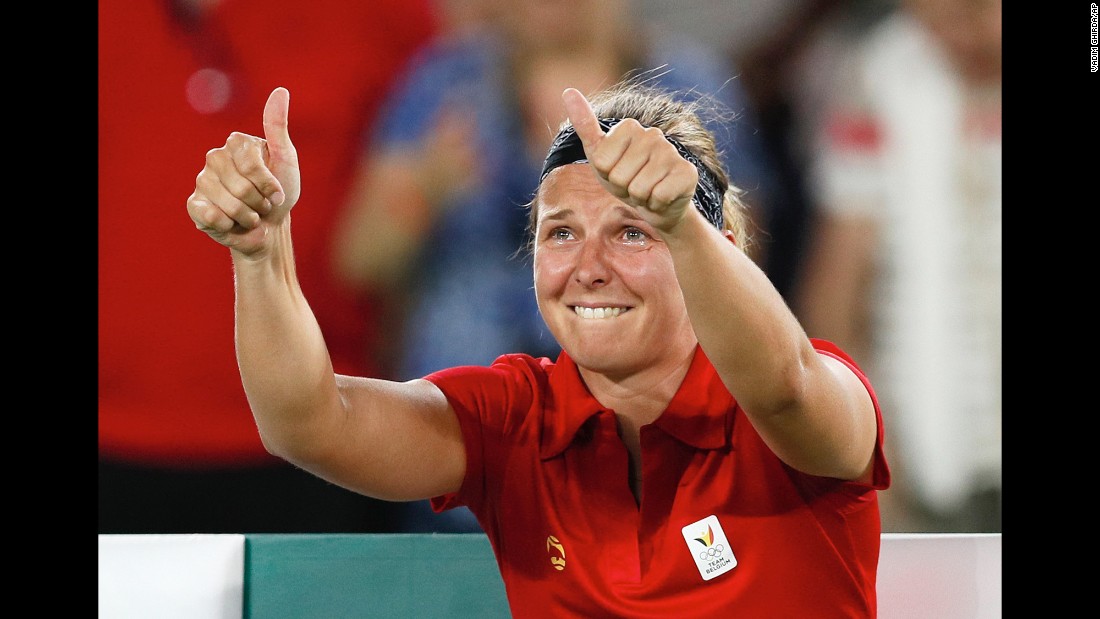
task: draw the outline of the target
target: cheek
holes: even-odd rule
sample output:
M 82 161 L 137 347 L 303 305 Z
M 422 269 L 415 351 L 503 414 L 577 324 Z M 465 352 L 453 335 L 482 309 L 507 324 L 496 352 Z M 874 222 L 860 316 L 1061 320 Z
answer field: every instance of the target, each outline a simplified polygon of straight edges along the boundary
M 638 284 L 657 290 L 665 290 L 671 287 L 678 290 L 678 284 L 673 263 L 670 255 L 665 252 L 660 252 L 651 248 L 645 251 L 635 252 L 624 252 L 619 262 L 618 269 L 623 276 Z
M 686 308 L 672 262 L 671 257 L 665 256 L 660 259 L 647 261 L 638 264 L 636 269 L 632 270 L 629 280 L 639 295 L 653 300 L 677 313 L 682 309 L 686 316 Z
M 536 252 L 533 259 L 533 277 L 536 293 L 539 297 L 552 292 L 561 288 L 568 279 L 571 268 L 569 260 L 561 254 L 553 252 Z

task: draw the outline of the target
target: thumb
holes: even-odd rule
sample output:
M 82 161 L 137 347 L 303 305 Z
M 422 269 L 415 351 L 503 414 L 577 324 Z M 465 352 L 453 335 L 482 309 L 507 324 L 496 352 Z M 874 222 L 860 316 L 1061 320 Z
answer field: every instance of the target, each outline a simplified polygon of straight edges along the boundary
M 580 91 L 574 88 L 567 88 L 562 95 L 563 100 L 567 115 L 583 145 L 587 154 L 600 142 L 605 134 L 589 102 Z
M 270 155 L 273 160 L 293 159 L 296 155 L 295 149 L 290 139 L 288 128 L 289 101 L 290 95 L 288 89 L 278 86 L 270 95 L 264 109 L 263 118 L 263 127 Z
M 267 164 L 280 186 L 268 197 L 274 205 L 281 206 L 286 200 L 288 208 L 297 202 L 300 191 L 300 175 L 297 152 L 290 138 L 288 128 L 289 92 L 285 87 L 278 87 L 272 91 L 265 106 L 263 116 L 263 125 L 267 151 Z

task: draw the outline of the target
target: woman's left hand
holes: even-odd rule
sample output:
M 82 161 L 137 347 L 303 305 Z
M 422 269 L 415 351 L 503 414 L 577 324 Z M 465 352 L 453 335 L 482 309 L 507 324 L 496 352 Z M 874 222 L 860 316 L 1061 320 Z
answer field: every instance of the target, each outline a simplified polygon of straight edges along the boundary
M 662 232 L 671 232 L 693 209 L 690 204 L 698 182 L 698 171 L 694 165 L 682 157 L 659 129 L 644 127 L 634 118 L 625 119 L 604 133 L 590 104 L 581 92 L 573 88 L 567 88 L 562 95 L 567 113 L 583 145 L 587 158 L 603 184 L 609 192 L 637 209 L 646 221 Z

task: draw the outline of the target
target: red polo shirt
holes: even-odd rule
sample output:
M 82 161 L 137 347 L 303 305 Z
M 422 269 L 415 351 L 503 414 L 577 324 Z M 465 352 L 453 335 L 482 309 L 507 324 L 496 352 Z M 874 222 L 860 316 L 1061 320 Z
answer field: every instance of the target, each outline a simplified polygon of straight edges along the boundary
M 556 362 L 519 354 L 503 355 L 489 367 L 463 367 L 441 371 L 427 377 L 442 389 L 457 412 L 466 445 L 468 470 L 460 492 L 432 499 L 437 512 L 465 503 L 476 514 L 495 551 L 513 614 L 517 617 L 572 616 L 597 617 L 712 617 L 733 611 L 744 617 L 874 617 L 876 612 L 876 575 L 881 535 L 877 490 L 888 488 L 890 475 L 884 456 L 881 414 L 875 399 L 879 430 L 872 483 L 864 484 L 805 475 L 783 464 L 764 443 L 699 348 L 686 377 L 664 414 L 641 430 L 643 485 L 639 508 L 627 484 L 628 453 L 616 430 L 615 416 L 590 394 L 571 359 L 563 352 Z M 872 386 L 847 355 L 828 342 L 814 341 L 819 352 L 842 359 L 860 376 L 874 399 Z

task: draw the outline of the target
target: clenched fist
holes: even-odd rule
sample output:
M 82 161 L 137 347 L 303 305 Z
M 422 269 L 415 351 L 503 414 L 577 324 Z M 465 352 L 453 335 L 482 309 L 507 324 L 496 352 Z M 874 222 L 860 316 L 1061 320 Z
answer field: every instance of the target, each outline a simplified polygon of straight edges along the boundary
M 264 138 L 233 132 L 224 145 L 207 152 L 205 165 L 196 178 L 196 188 L 187 201 L 187 210 L 196 227 L 224 246 L 248 256 L 260 254 L 270 246 L 272 236 L 269 232 L 283 223 L 300 194 L 300 174 L 297 153 L 288 133 L 289 91 L 279 86 L 270 94 L 263 113 Z
M 563 100 L 569 117 L 578 136 L 582 142 L 585 154 L 607 191 L 634 207 L 644 219 L 661 231 L 667 232 L 678 224 L 689 210 L 699 177 L 694 165 L 682 157 L 659 129 L 643 127 L 636 119 L 627 118 L 605 133 L 586 98 L 577 89 L 569 88 L 564 91 Z

